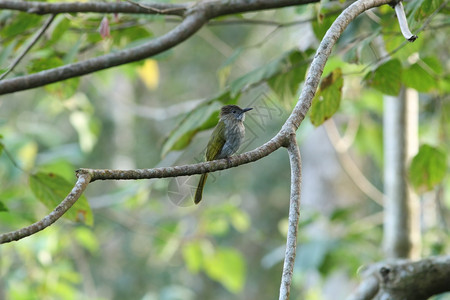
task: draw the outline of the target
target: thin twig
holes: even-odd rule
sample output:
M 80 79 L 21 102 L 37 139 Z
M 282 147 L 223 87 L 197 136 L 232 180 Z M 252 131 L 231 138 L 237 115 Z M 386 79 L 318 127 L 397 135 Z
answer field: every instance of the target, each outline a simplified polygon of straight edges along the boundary
M 8 74 L 14 70 L 14 69 L 25 56 L 43 35 L 53 21 L 56 15 L 52 14 L 46 21 L 40 29 L 34 36 L 30 43 L 25 47 L 20 55 L 15 59 L 4 73 L 0 75 L 0 80 L 4 79 Z

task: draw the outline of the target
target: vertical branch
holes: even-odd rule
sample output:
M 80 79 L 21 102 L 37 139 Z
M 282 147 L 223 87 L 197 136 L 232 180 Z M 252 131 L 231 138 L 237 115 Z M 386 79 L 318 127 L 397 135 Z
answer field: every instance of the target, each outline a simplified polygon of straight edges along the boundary
M 289 213 L 289 223 L 286 246 L 285 256 L 281 281 L 279 300 L 285 300 L 289 299 L 290 289 L 293 273 L 296 251 L 298 227 L 300 212 L 301 173 L 301 160 L 300 151 L 296 141 L 296 136 L 293 132 L 289 137 L 288 153 L 290 162 L 291 174 L 290 202 Z
M 407 165 L 409 161 L 416 152 L 418 147 L 417 133 L 418 121 L 417 117 L 418 103 L 418 98 L 417 94 L 402 88 L 399 97 L 391 97 L 386 96 L 384 100 L 384 145 L 385 165 L 384 170 L 385 192 L 386 196 L 385 205 L 384 236 L 384 246 L 387 258 L 418 258 L 420 254 L 420 220 L 418 202 L 417 197 L 409 186 L 407 180 Z

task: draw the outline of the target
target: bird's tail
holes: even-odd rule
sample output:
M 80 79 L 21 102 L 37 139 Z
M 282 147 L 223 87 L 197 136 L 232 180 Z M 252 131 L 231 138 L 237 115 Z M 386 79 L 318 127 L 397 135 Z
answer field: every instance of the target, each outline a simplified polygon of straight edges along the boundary
M 204 173 L 206 174 L 202 174 L 199 181 L 197 189 L 195 194 L 194 203 L 197 204 L 201 201 L 202 197 L 202 196 L 204 185 L 206 181 L 208 174 L 209 173 Z

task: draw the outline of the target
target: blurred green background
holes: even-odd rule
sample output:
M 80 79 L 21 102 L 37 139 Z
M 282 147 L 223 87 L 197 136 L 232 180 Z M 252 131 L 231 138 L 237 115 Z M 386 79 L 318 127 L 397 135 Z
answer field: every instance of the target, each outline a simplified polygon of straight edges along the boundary
M 227 102 L 256 108 L 246 118 L 247 137 L 240 153 L 255 148 L 276 134 L 296 103 L 307 69 L 321 38 L 342 7 L 339 3 L 321 3 L 224 17 L 215 21 L 179 46 L 153 58 L 40 88 L 0 97 L 0 228 L 2 233 L 26 226 L 40 219 L 55 207 L 76 180 L 74 170 L 81 168 L 148 168 L 200 162 L 212 127 L 217 121 L 217 109 Z M 103 181 L 90 184 L 85 195 L 93 213 L 87 208 L 84 217 L 75 214 L 30 237 L 0 246 L 0 299 L 275 299 L 278 294 L 286 239 L 290 180 L 287 152 L 281 149 L 254 163 L 212 174 L 207 182 L 202 203 L 195 207 L 190 197 L 199 177 L 133 181 Z M 433 172 L 445 173 L 421 195 L 423 247 L 423 256 L 448 253 L 449 179 L 445 157 L 450 148 L 450 82 L 447 38 L 449 34 L 448 7 L 432 15 L 443 1 L 432 1 L 431 7 L 421 0 L 412 0 L 405 6 L 413 33 L 426 21 L 432 21 L 416 42 L 405 44 L 392 9 L 387 5 L 357 18 L 343 34 L 326 67 L 324 77 L 340 68 L 344 88 L 333 93 L 334 121 L 342 134 L 354 130 L 349 154 L 372 184 L 382 192 L 383 157 L 382 134 L 383 94 L 395 94 L 397 86 L 403 85 L 420 91 L 420 143 L 429 145 L 444 158 L 444 163 Z M 341 167 L 323 126 L 316 127 L 305 119 L 298 132 L 303 164 L 302 200 L 298 250 L 291 299 L 344 299 L 358 283 L 358 268 L 382 259 L 382 207 L 358 189 Z M 9 77 L 23 75 L 141 44 L 172 29 L 179 21 L 170 17 L 110 15 L 111 37 L 102 39 L 97 29 L 104 14 L 59 14 L 44 36 Z M 2 10 L 0 14 L 0 67 L 3 72 L 47 17 Z M 392 56 L 390 68 L 375 68 L 380 59 L 372 41 L 381 36 L 388 52 L 400 47 Z M 49 173 L 56 175 L 60 184 L 52 188 L 45 179 Z

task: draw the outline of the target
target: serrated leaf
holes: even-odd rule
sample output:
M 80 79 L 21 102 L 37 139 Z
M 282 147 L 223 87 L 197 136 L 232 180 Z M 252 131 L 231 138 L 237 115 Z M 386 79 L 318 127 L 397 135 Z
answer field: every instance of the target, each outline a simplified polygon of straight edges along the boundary
M 52 210 L 63 201 L 66 196 L 71 192 L 73 185 L 60 176 L 53 173 L 38 172 L 38 173 L 29 176 L 29 183 L 32 191 L 36 198 L 44 204 L 47 208 Z M 81 222 L 87 225 L 93 226 L 93 214 L 85 196 L 83 194 L 66 213 L 63 217 L 76 222 Z
M 206 274 L 213 279 L 219 282 L 232 293 L 237 293 L 242 290 L 244 284 L 246 273 L 246 268 L 244 260 L 240 252 L 230 248 L 218 248 L 216 252 L 213 255 L 205 257 L 204 266 Z
M 370 72 L 365 76 L 364 80 L 368 86 L 372 87 L 386 94 L 396 96 L 399 94 L 401 86 L 402 71 L 402 67 L 400 61 L 396 59 L 392 59 L 379 66 L 376 70 Z
M 419 148 L 419 152 L 412 160 L 409 170 L 409 177 L 414 188 L 420 192 L 431 190 L 442 181 L 446 173 L 447 167 L 447 161 L 446 153 L 439 149 L 426 144 L 424 144 Z
M 340 105 L 343 83 L 342 72 L 340 68 L 338 68 L 333 71 L 326 77 L 322 79 L 320 86 L 312 102 L 310 118 L 313 125 L 318 126 L 333 116 L 333 115 L 338 109 Z
M 186 116 L 171 132 L 164 142 L 162 149 L 162 156 L 165 156 L 169 152 L 183 149 L 187 147 L 197 132 L 214 127 L 218 121 L 218 114 L 221 107 L 225 104 L 235 104 L 240 95 L 240 93 L 234 97 L 231 97 L 229 92 L 224 92 L 216 97 L 207 101 L 186 115 Z

